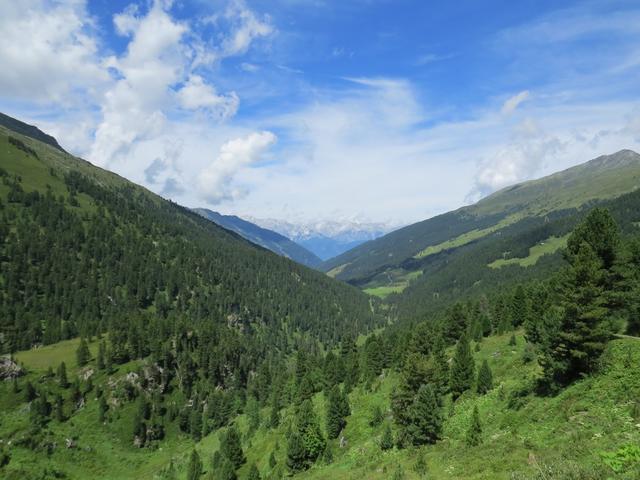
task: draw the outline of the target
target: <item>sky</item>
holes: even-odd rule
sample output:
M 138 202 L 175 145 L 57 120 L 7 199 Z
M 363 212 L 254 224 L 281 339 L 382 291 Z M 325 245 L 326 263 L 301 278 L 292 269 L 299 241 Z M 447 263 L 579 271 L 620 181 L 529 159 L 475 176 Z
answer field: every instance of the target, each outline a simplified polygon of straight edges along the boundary
M 145 0 L 137 2 L 115 0 L 0 0 L 0 110 L 52 133 L 67 150 L 188 207 L 201 207 L 252 218 L 275 218 L 300 223 L 329 220 L 407 224 L 462 206 L 508 185 L 545 175 L 624 148 L 640 150 L 640 4 L 636 1 L 547 1 L 269 0 Z

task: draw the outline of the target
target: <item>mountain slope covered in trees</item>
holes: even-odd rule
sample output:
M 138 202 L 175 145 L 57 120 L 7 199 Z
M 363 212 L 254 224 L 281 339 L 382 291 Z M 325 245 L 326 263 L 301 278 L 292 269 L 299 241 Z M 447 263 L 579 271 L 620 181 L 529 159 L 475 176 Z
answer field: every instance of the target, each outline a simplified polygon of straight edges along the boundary
M 309 267 L 315 267 L 321 263 L 321 260 L 313 253 L 284 236 L 274 231 L 259 226 L 255 224 L 233 215 L 223 215 L 217 212 L 202 208 L 193 209 L 205 218 L 227 229 L 235 232 L 250 241 L 254 243 Z
M 181 207 L 31 137 L 0 127 L 0 347 L 0 418 L 0 474 L 9 480 L 25 478 L 207 480 L 306 478 L 570 480 L 636 479 L 640 473 L 640 378 L 635 367 L 640 359 L 640 218 L 640 190 L 615 198 L 518 219 L 492 234 L 414 259 L 422 269 L 402 294 L 381 302 L 356 289 L 263 249 Z M 558 250 L 543 256 L 547 242 Z M 525 266 L 536 255 L 535 269 Z
M 639 219 L 634 210 L 638 205 L 638 186 L 640 182 L 640 155 L 626 150 L 613 155 L 604 156 L 568 170 L 542 179 L 507 188 L 471 206 L 404 228 L 349 252 L 349 263 L 333 267 L 329 274 L 346 280 L 370 293 L 387 298 L 390 303 L 397 306 L 399 318 L 417 318 L 440 309 L 454 299 L 508 286 L 513 282 L 527 278 L 542 278 L 561 265 L 561 253 L 570 231 L 594 205 L 607 205 L 625 231 L 635 230 Z
M 393 270 L 399 268 L 413 260 L 420 260 L 443 251 L 448 251 L 468 244 L 490 235 L 496 236 L 507 227 L 527 218 L 544 218 L 555 213 L 570 210 L 595 201 L 616 197 L 640 187 L 640 155 L 630 150 L 624 150 L 613 154 L 599 157 L 586 163 L 546 177 L 505 188 L 474 204 L 397 230 L 375 240 L 366 243 L 324 263 L 321 267 L 332 276 L 359 285 L 364 285 L 377 275 L 394 274 Z
M 283 347 L 295 332 L 310 332 L 328 342 L 376 325 L 370 300 L 356 290 L 259 248 L 188 210 L 167 201 L 121 178 L 33 139 L 0 127 L 2 225 L 0 236 L 3 347 L 5 351 L 28 348 L 39 343 L 50 343 L 80 335 L 94 335 L 122 321 L 131 326 L 128 316 L 161 318 L 188 316 L 191 323 L 208 322 L 218 325 L 233 325 L 234 331 L 266 336 Z

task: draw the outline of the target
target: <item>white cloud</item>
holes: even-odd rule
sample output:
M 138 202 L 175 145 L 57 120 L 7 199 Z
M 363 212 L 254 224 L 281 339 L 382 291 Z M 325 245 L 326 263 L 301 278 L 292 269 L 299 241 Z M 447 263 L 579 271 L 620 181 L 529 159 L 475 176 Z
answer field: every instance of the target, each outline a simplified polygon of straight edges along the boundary
M 232 27 L 231 35 L 227 36 L 222 44 L 222 52 L 224 56 L 230 56 L 242 54 L 246 52 L 253 41 L 260 37 L 265 37 L 270 35 L 275 31 L 268 16 L 260 18 L 251 10 L 246 5 L 243 0 L 232 0 L 224 15 L 225 19 L 231 23 Z
M 246 193 L 245 189 L 234 184 L 233 179 L 234 175 L 242 169 L 260 161 L 265 152 L 276 143 L 277 138 L 273 133 L 266 131 L 252 133 L 246 136 L 231 140 L 222 145 L 218 157 L 200 173 L 198 183 L 201 195 L 209 204 L 217 204 L 225 200 L 236 200 Z
M 109 79 L 106 72 L 99 64 L 97 43 L 94 38 L 92 21 L 87 13 L 84 1 L 62 2 L 53 3 L 42 0 L 25 0 L 18 2 L 6 1 L 0 2 L 0 36 L 2 44 L 0 48 L 0 91 L 3 97 L 53 104 L 58 103 L 68 106 L 86 101 L 86 96 L 94 93 Z
M 226 95 L 218 95 L 214 87 L 205 83 L 204 79 L 198 75 L 192 74 L 188 79 L 184 86 L 177 92 L 178 99 L 182 107 L 190 110 L 205 109 L 213 116 L 221 119 L 225 119 L 231 117 L 236 114 L 239 104 L 239 98 L 235 92 L 231 92 Z
M 522 102 L 526 101 L 530 96 L 530 92 L 527 90 L 525 90 L 507 99 L 503 104 L 501 111 L 502 115 L 509 115 L 513 113 L 518 107 Z

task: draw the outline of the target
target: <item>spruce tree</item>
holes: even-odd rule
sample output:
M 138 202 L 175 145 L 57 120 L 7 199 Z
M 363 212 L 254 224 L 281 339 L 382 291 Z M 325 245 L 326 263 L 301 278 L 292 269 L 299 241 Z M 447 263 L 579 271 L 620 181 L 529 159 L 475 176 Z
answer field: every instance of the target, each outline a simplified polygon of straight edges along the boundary
M 346 422 L 344 418 L 342 394 L 338 385 L 334 385 L 329 394 L 327 402 L 326 425 L 327 435 L 329 439 L 336 439 L 346 424 Z
M 64 410 L 64 403 L 63 399 L 61 395 L 57 394 L 55 398 L 55 408 L 56 418 L 58 422 L 63 422 L 65 421 Z
M 194 449 L 191 454 L 187 470 L 187 480 L 199 480 L 203 472 L 203 467 L 201 459 L 197 451 Z
M 298 472 L 307 468 L 307 456 L 302 438 L 297 432 L 292 432 L 292 434 L 288 436 L 287 451 L 287 458 L 286 460 L 287 466 L 291 472 Z
M 236 470 L 247 461 L 246 460 L 241 444 L 240 436 L 235 425 L 232 425 L 226 429 L 221 441 L 221 452 L 224 457 L 228 458 Z
M 611 326 L 610 319 L 613 313 L 610 303 L 612 275 L 608 268 L 613 265 L 619 240 L 616 224 L 606 210 L 594 209 L 582 224 L 578 226 L 569 238 L 566 256 L 570 264 L 563 274 L 559 289 L 560 301 L 562 309 L 558 324 L 553 326 L 553 332 L 544 336 L 545 341 L 539 346 L 541 353 L 538 360 L 543 368 L 545 381 L 551 390 L 569 383 L 594 369 L 611 336 Z
M 459 340 L 457 344 L 451 368 L 450 388 L 453 400 L 456 400 L 460 395 L 472 387 L 474 380 L 474 360 L 467 337 L 464 334 Z
M 305 457 L 308 465 L 312 464 L 324 450 L 326 442 L 321 432 L 314 410 L 311 400 L 305 400 L 298 408 L 296 423 L 297 433 L 300 435 L 305 453 Z
M 69 384 L 66 370 L 66 366 L 65 362 L 61 362 L 61 363 L 58 368 L 57 371 L 58 382 L 61 388 L 68 388 Z
M 482 441 L 482 429 L 480 421 L 479 412 L 477 406 L 474 406 L 469 427 L 467 431 L 466 440 L 467 445 L 471 446 L 475 446 L 479 445 Z
M 101 395 L 99 399 L 98 411 L 99 413 L 99 421 L 100 423 L 104 423 L 106 418 L 106 413 L 108 409 L 108 406 L 105 397 L 105 395 Z
M 105 368 L 105 345 L 103 340 L 99 344 L 97 356 L 96 361 L 96 365 L 97 369 L 102 370 L 106 369 Z
M 389 423 L 386 423 L 383 432 L 380 442 L 380 448 L 383 450 L 388 450 L 393 448 L 393 436 L 391 427 Z
M 82 337 L 79 345 L 76 351 L 77 366 L 82 367 L 86 365 L 90 359 L 90 354 L 88 346 L 86 341 L 84 337 Z
M 440 438 L 442 430 L 442 416 L 440 406 L 440 401 L 437 397 L 435 389 L 432 384 L 426 384 L 420 388 L 411 408 L 410 415 L 410 423 L 408 427 L 408 431 L 409 437 L 413 445 L 433 444 Z
M 487 393 L 493 389 L 493 378 L 491 370 L 488 364 L 487 360 L 484 360 L 480 369 L 479 369 L 477 381 L 477 392 L 482 395 Z

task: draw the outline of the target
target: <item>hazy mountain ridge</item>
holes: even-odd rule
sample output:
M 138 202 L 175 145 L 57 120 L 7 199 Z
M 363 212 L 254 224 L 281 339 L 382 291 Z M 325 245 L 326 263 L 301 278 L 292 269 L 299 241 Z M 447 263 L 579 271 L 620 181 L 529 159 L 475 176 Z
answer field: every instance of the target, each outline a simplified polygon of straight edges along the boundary
M 325 261 L 339 255 L 368 241 L 376 239 L 395 229 L 386 223 L 363 222 L 346 220 L 342 221 L 323 221 L 297 223 L 275 219 L 263 219 L 248 217 L 250 221 L 260 226 L 277 232 L 281 234 L 307 249 Z
M 308 250 L 283 235 L 271 230 L 262 227 L 234 215 L 225 215 L 203 208 L 195 208 L 193 210 L 207 219 L 227 229 L 234 231 L 248 240 L 272 251 L 278 254 L 310 267 L 315 267 L 321 263 L 321 259 Z

